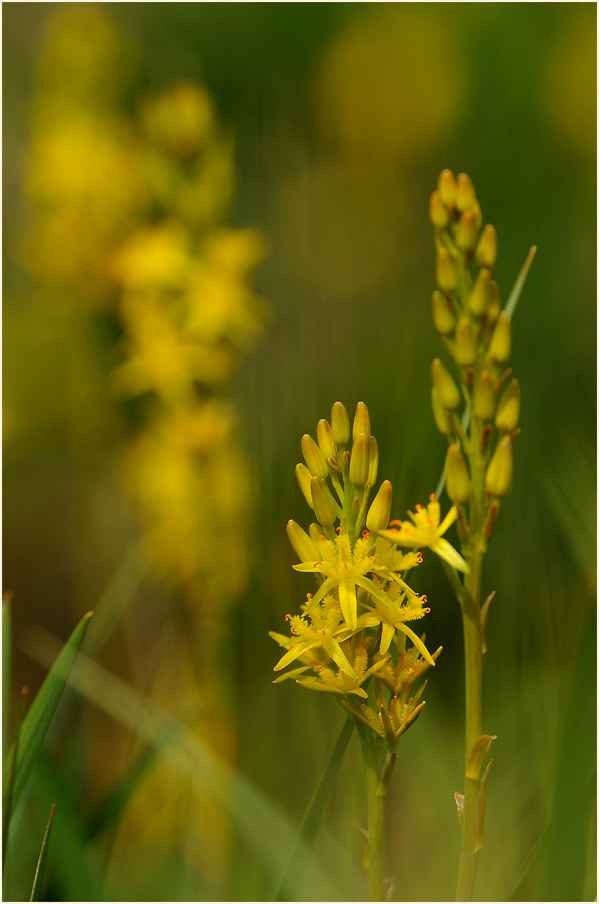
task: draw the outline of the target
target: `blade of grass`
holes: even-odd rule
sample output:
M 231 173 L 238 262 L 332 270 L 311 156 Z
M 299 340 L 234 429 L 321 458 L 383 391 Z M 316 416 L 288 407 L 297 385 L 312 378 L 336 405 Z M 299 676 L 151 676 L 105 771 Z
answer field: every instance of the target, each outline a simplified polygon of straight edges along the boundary
M 3 784 L 7 788 L 7 780 L 14 769 L 14 779 L 12 783 L 12 791 L 6 817 L 8 823 L 43 744 L 48 729 L 64 689 L 72 666 L 81 645 L 89 621 L 93 614 L 90 612 L 85 615 L 74 630 L 57 657 L 23 721 L 19 737 L 18 752 L 13 744 L 3 767 Z
M 40 890 L 44 875 L 48 844 L 52 823 L 56 805 L 53 803 L 51 807 L 49 816 L 41 846 L 33 882 L 31 894 L 29 900 L 30 902 L 39 900 Z
M 12 625 L 12 594 L 6 592 L 3 597 L 2 614 L 2 742 L 3 760 L 6 755 L 10 728 L 11 659 Z
M 354 728 L 354 721 L 349 715 L 344 723 L 337 741 L 304 816 L 297 839 L 286 867 L 278 883 L 274 901 L 289 900 L 287 888 L 291 874 L 301 868 L 300 850 L 313 842 L 318 831 L 326 805 L 329 799 Z
M 3 808 L 2 853 L 2 868 L 3 874 L 6 861 L 6 850 L 8 838 L 10 821 L 10 815 L 12 815 L 12 809 L 11 805 L 14 796 L 15 766 L 16 757 L 18 757 L 20 733 L 25 712 L 28 688 L 23 686 L 16 716 L 15 737 L 14 747 L 15 753 L 9 765 L 7 772 L 3 772 L 3 789 L 4 793 Z
M 235 768 L 215 755 L 211 749 L 176 719 L 121 680 L 106 671 L 86 656 L 80 654 L 71 673 L 71 685 L 97 706 L 158 750 L 160 755 L 182 774 L 187 774 L 191 784 L 203 795 L 207 794 L 219 804 L 252 850 L 268 875 L 275 881 L 281 874 L 286 865 L 284 852 L 290 850 L 297 838 L 298 828 L 282 810 Z M 296 900 L 305 900 L 316 892 L 318 900 L 349 900 L 360 881 L 342 849 L 329 838 L 324 838 L 317 854 L 303 842 L 298 852 L 302 863 L 302 870 L 290 877 L 290 884 Z M 55 645 L 45 632 L 37 632 L 37 641 L 28 643 L 28 652 L 38 661 L 46 661 Z
M 528 275 L 532 263 L 537 250 L 537 246 L 532 246 L 529 251 L 526 259 L 517 278 L 508 298 L 504 309 L 510 318 L 512 317 Z

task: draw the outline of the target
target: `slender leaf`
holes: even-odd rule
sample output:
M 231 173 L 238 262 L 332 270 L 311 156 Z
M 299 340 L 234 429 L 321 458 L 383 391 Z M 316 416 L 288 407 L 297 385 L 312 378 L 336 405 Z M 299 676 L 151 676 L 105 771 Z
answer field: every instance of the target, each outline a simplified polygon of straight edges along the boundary
M 10 702 L 11 680 L 11 652 L 12 630 L 12 615 L 11 594 L 6 593 L 3 598 L 2 611 L 2 733 L 3 759 L 6 755 L 10 728 Z
M 49 817 L 43 839 L 37 863 L 31 894 L 29 900 L 30 902 L 39 900 L 40 890 L 44 875 L 47 853 L 49 837 L 56 805 L 53 803 L 51 807 Z
M 40 751 L 50 724 L 66 684 L 70 670 L 80 647 L 88 624 L 93 613 L 89 612 L 83 617 L 63 647 L 25 717 L 20 731 L 18 749 L 13 745 L 3 766 L 3 782 L 6 789 L 8 778 L 14 768 L 14 778 L 11 797 L 7 812 L 7 820 L 9 821 Z
M 11 809 L 11 804 L 14 794 L 15 768 L 15 756 L 12 756 L 9 767 L 3 775 L 3 792 L 4 794 L 3 805 L 2 838 L 2 870 L 4 871 L 9 830 Z M 15 736 L 14 749 L 18 758 L 20 732 L 25 712 L 28 693 L 28 688 L 23 686 L 16 715 Z
M 327 803 L 330 796 L 354 728 L 354 722 L 352 717 L 348 716 L 344 723 L 340 734 L 304 816 L 297 839 L 288 862 L 280 879 L 274 899 L 276 901 L 288 900 L 288 892 L 289 876 L 301 868 L 300 852 L 315 839 Z

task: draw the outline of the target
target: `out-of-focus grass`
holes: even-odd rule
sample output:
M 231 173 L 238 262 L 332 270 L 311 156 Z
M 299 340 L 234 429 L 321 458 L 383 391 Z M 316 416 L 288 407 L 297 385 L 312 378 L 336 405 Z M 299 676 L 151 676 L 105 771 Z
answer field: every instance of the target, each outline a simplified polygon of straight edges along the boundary
M 340 4 L 117 4 L 108 9 L 123 36 L 133 77 L 127 104 L 181 76 L 204 77 L 236 139 L 239 183 L 232 220 L 261 226 L 270 246 L 258 287 L 276 309 L 273 327 L 233 383 L 242 443 L 252 463 L 257 508 L 247 543 L 253 558 L 251 583 L 239 605 L 225 616 L 227 644 L 221 661 L 232 681 L 239 779 L 270 832 L 284 824 L 288 845 L 271 843 L 280 867 L 344 719 L 332 700 L 270 681 L 277 652 L 268 636 L 309 588 L 293 570 L 283 525 L 309 515 L 293 476 L 301 438 L 334 402 L 367 402 L 381 451 L 380 476 L 394 482 L 394 518 L 432 492 L 445 452 L 429 411 L 429 362 L 440 350 L 428 313 L 434 265 L 426 204 L 440 168 L 469 172 L 500 241 L 497 277 L 505 299 L 531 243 L 539 249 L 515 316 L 512 366 L 524 392 L 514 491 L 504 504 L 485 568 L 482 594 L 497 590 L 489 615 L 489 649 L 485 663 L 485 730 L 497 734 L 477 892 L 481 900 L 590 900 L 596 895 L 593 838 L 595 738 L 595 249 L 595 10 L 590 4 Z M 46 8 L 36 4 L 5 5 L 5 337 L 5 583 L 15 594 L 15 689 L 42 676 L 19 651 L 23 629 L 39 623 L 66 637 L 73 616 L 94 605 L 134 538 L 108 464 L 123 435 L 105 384 L 115 337 L 103 318 L 70 317 L 24 277 L 17 254 L 23 215 L 21 186 L 34 65 Z M 58 800 L 47 869 L 48 889 L 56 899 L 266 898 L 274 890 L 274 873 L 259 859 L 247 822 L 235 836 L 227 888 L 215 887 L 195 869 L 194 832 L 165 835 L 161 859 L 144 859 L 137 835 L 119 836 L 116 821 L 105 834 L 89 838 L 90 821 L 111 784 L 103 773 L 90 783 L 86 768 L 99 744 L 122 777 L 144 749 L 133 733 L 70 698 L 58 718 L 50 751 L 15 816 L 15 834 L 25 840 L 9 862 L 14 888 L 29 887 L 50 802 Z M 427 640 L 445 649 L 426 690 L 427 706 L 418 724 L 402 741 L 391 791 L 386 846 L 397 900 L 446 900 L 452 898 L 460 839 L 452 792 L 460 790 L 463 724 L 461 631 L 457 609 L 438 563 L 426 560 Z M 107 618 L 103 662 L 146 693 L 173 597 L 145 579 L 136 590 L 125 579 L 115 596 L 115 635 Z M 364 842 L 352 821 L 365 822 L 359 757 L 352 741 L 324 818 L 325 830 L 358 866 Z M 134 666 L 133 634 L 141 630 L 145 664 Z M 124 863 L 126 851 L 134 869 L 105 871 L 107 862 Z

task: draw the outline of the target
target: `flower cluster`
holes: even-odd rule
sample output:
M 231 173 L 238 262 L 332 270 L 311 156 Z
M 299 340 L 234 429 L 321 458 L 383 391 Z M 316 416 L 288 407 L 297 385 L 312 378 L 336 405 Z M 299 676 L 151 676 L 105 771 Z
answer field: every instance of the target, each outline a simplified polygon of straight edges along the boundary
M 469 536 L 489 536 L 493 529 L 500 499 L 510 492 L 513 472 L 512 441 L 519 431 L 520 389 L 517 380 L 510 380 L 511 369 L 506 367 L 511 345 L 510 305 L 502 310 L 499 289 L 493 278 L 497 255 L 497 233 L 491 224 L 483 225 L 481 210 L 470 178 L 463 173 L 455 177 L 451 171 L 444 169 L 439 178 L 438 187 L 431 195 L 429 211 L 435 234 L 437 287 L 432 296 L 433 320 L 459 373 L 459 386 L 438 357 L 432 364 L 432 404 L 437 428 L 448 438 L 448 448 L 445 468 L 447 493 L 457 508 L 458 528 L 467 553 Z M 470 424 L 461 421 L 457 413 L 463 399 L 470 414 Z
M 406 581 L 407 573 L 423 561 L 417 548 L 442 544 L 441 534 L 452 519 L 440 526 L 439 519 L 426 536 L 421 532 L 417 544 L 412 536 L 407 543 L 399 529 L 388 530 L 392 501 L 391 482 L 384 480 L 370 505 L 369 496 L 377 480 L 378 446 L 370 431 L 370 419 L 366 404 L 358 402 L 352 428 L 344 405 L 338 401 L 333 405 L 330 424 L 325 418 L 318 423 L 316 441 L 306 433 L 301 443 L 305 463 L 296 465 L 297 481 L 316 518 L 306 533 L 293 519 L 287 526 L 289 540 L 300 561 L 294 567 L 297 571 L 315 574 L 319 586 L 308 595 L 299 615 L 287 615 L 291 635 L 269 634 L 285 651 L 275 666 L 275 672 L 294 666 L 276 679 L 276 683 L 291 677 L 306 688 L 334 693 L 350 700 L 352 695 L 367 699 L 366 682 L 374 676 L 379 711 L 371 723 L 363 713 L 354 715 L 380 735 L 378 724 L 393 725 L 394 743 L 420 711 L 410 689 L 423 670 L 434 664 L 440 650 L 431 656 L 424 643 L 408 624 L 422 618 L 429 611 L 426 596 L 417 594 Z M 389 690 L 389 701 L 383 702 L 382 686 Z M 397 546 L 412 547 L 404 553 Z

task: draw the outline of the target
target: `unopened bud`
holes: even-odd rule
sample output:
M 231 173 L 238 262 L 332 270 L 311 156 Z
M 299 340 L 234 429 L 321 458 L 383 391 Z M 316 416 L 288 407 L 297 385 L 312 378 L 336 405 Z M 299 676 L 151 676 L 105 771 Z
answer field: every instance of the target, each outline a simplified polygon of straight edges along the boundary
M 436 388 L 433 387 L 431 395 L 432 409 L 435 423 L 439 431 L 444 435 L 448 435 L 451 431 L 451 426 L 445 408 L 441 402 Z
M 353 424 L 353 439 L 355 440 L 358 435 L 362 433 L 369 437 L 370 433 L 370 419 L 368 409 L 364 402 L 358 402 L 356 408 Z
M 509 436 L 504 436 L 499 442 L 488 466 L 485 477 L 485 486 L 488 493 L 496 497 L 500 498 L 509 494 L 512 486 L 513 474 L 513 456 L 511 440 Z
M 493 270 L 495 266 L 497 258 L 497 234 L 495 229 L 491 224 L 487 224 L 483 230 L 477 247 L 475 256 L 478 265 Z
M 449 169 L 445 169 L 440 174 L 438 181 L 438 189 L 441 199 L 448 208 L 454 207 L 456 200 L 456 193 L 457 189 L 456 182 L 453 172 Z
M 305 562 L 315 561 L 319 558 L 317 548 L 308 534 L 294 521 L 290 520 L 286 527 L 289 540 L 300 561 Z
M 369 437 L 364 433 L 360 433 L 355 439 L 352 446 L 349 470 L 349 475 L 351 483 L 355 486 L 363 486 L 367 483 L 369 470 Z
M 349 441 L 350 435 L 350 429 L 348 413 L 343 403 L 338 401 L 333 404 L 331 412 L 331 426 L 332 436 L 335 444 L 340 446 L 344 445 Z
M 466 317 L 462 317 L 457 323 L 455 333 L 454 357 L 457 364 L 461 366 L 468 366 L 475 363 L 477 350 L 470 320 Z
M 475 200 L 471 208 L 474 213 L 476 226 L 478 233 L 482 227 L 482 213 L 480 205 L 478 201 L 479 200 Z
M 301 448 L 304 459 L 312 475 L 325 479 L 328 475 L 328 467 L 324 457 L 319 447 L 312 437 L 308 434 L 303 434 L 301 441 Z
M 337 512 L 335 503 L 332 495 L 325 480 L 318 477 L 313 477 L 311 483 L 311 488 L 313 504 L 313 509 L 317 519 L 324 527 L 332 526 L 337 518 Z
M 375 437 L 371 435 L 369 438 L 369 467 L 367 481 L 368 486 L 372 487 L 376 482 L 378 470 L 379 454 L 378 445 Z
M 366 521 L 367 529 L 373 533 L 377 531 L 386 529 L 389 521 L 392 503 L 392 486 L 390 480 L 385 480 L 381 485 L 369 509 Z
M 437 392 L 438 398 L 444 408 L 452 410 L 458 407 L 461 399 L 460 392 L 455 382 L 438 357 L 432 361 L 431 373 L 433 384 Z
M 310 508 L 313 508 L 311 486 L 312 475 L 308 468 L 303 463 L 297 463 L 295 470 L 296 477 L 300 488 Z
M 436 189 L 432 194 L 429 201 L 429 217 L 432 225 L 443 229 L 449 222 L 450 217 L 448 209 L 441 198 L 440 192 Z
M 446 296 L 438 290 L 434 290 L 432 294 L 432 312 L 434 324 L 439 333 L 446 335 L 452 332 L 455 326 L 455 317 Z
M 476 317 L 482 317 L 486 311 L 489 304 L 490 296 L 490 289 L 489 287 L 491 274 L 488 269 L 482 268 L 479 272 L 468 301 L 468 307 L 471 314 Z
M 471 491 L 471 483 L 467 463 L 461 450 L 457 444 L 451 444 L 448 449 L 445 463 L 446 485 L 447 494 L 452 502 L 459 504 L 463 504 L 467 502 L 470 497 Z
M 330 425 L 326 419 L 322 419 L 318 422 L 317 429 L 317 436 L 318 444 L 325 460 L 331 458 L 335 458 L 336 454 L 335 446 Z
M 458 285 L 458 271 L 457 264 L 446 248 L 442 247 L 438 249 L 436 257 L 436 278 L 439 288 L 445 291 L 452 291 L 456 289 Z
M 467 210 L 462 213 L 458 222 L 455 228 L 455 239 L 457 247 L 464 251 L 471 251 L 475 248 L 478 237 L 478 229 L 476 223 L 476 216 L 474 210 Z
M 492 324 L 495 323 L 501 311 L 501 302 L 500 291 L 498 285 L 495 281 L 490 281 L 489 286 L 489 302 L 487 312 L 487 321 Z
M 503 310 L 499 315 L 490 342 L 488 352 L 489 357 L 496 363 L 505 363 L 509 357 L 511 348 L 511 323 L 509 315 Z
M 474 390 L 472 406 L 474 415 L 479 418 L 485 421 L 491 421 L 495 412 L 496 400 L 495 389 L 489 371 L 483 369 L 479 376 Z
M 467 174 L 461 173 L 457 177 L 456 204 L 458 210 L 463 211 L 472 207 L 476 199 L 474 187 L 470 178 Z
M 520 387 L 518 381 L 515 379 L 510 382 L 499 403 L 495 420 L 495 424 L 498 429 L 505 433 L 511 433 L 518 425 L 520 411 L 521 395 Z

